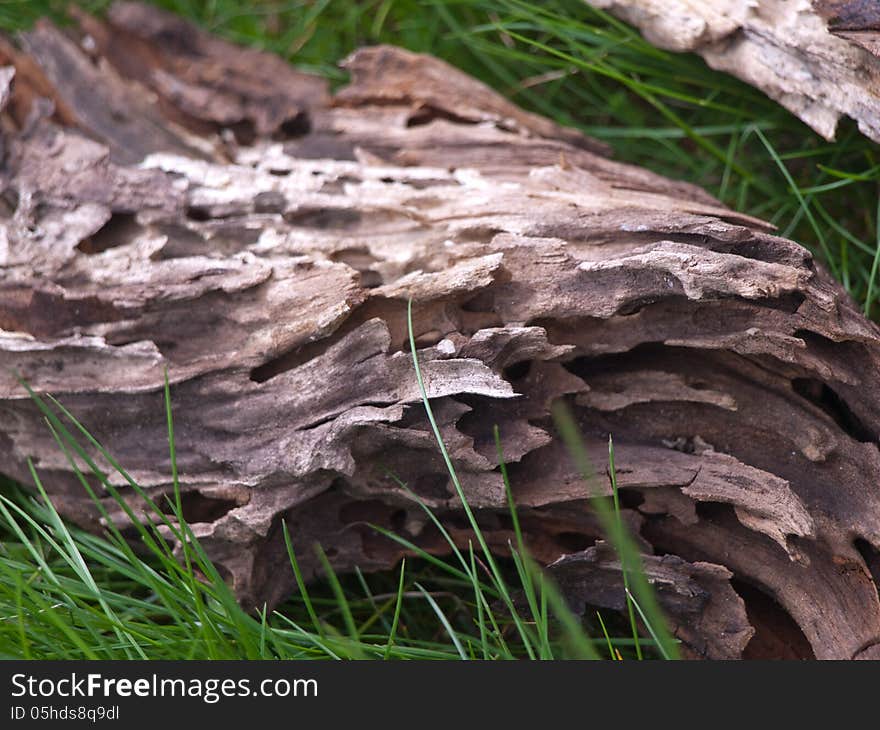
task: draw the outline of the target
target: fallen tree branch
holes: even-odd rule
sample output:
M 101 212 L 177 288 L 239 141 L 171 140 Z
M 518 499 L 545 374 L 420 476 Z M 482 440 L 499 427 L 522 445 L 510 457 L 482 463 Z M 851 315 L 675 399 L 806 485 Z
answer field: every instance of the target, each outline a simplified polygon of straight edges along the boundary
M 686 0 L 585 0 L 592 6 L 604 9 L 636 26 L 650 43 L 672 51 L 699 53 L 711 67 L 729 73 L 762 90 L 829 141 L 834 138 L 839 117 L 846 116 L 857 121 L 860 131 L 874 141 L 880 141 L 880 5 L 869 0 L 704 0 L 695 3 Z

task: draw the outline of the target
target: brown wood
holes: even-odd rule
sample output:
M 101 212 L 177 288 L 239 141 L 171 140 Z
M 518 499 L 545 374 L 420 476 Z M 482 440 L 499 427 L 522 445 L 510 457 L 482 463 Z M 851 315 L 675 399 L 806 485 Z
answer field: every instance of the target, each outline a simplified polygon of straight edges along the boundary
M 383 524 L 430 550 L 444 551 L 443 541 L 390 472 L 421 496 L 463 544 L 470 538 L 423 410 L 407 344 L 406 305 L 413 299 L 415 333 L 430 399 L 464 488 L 493 546 L 504 553 L 511 535 L 492 430 L 498 424 L 529 547 L 559 578 L 573 605 L 623 606 L 619 570 L 585 498 L 592 488 L 608 493 L 607 438 L 614 436 L 624 518 L 645 550 L 647 571 L 689 655 L 708 658 L 766 654 L 844 658 L 874 656 L 880 643 L 879 334 L 802 246 L 774 235 L 770 225 L 726 208 L 699 189 L 608 158 L 601 144 L 514 107 L 488 88 L 437 60 L 389 47 L 361 49 L 347 61 L 354 81 L 332 98 L 318 81 L 258 52 L 236 48 L 151 7 L 119 3 L 104 21 L 81 16 L 81 33 L 69 35 L 46 23 L 24 37 L 0 77 L 3 141 L 0 211 L 0 443 L 3 473 L 27 483 L 26 457 L 32 457 L 64 515 L 99 531 L 95 510 L 13 370 L 69 408 L 157 500 L 171 488 L 163 397 L 164 371 L 170 376 L 186 517 L 245 604 L 278 601 L 293 585 L 280 526 L 286 520 L 309 577 L 319 570 L 310 547 L 319 540 L 338 570 L 389 568 L 402 550 L 366 525 Z M 571 403 L 600 476 L 584 485 L 554 431 L 549 406 L 560 398 Z M 122 528 L 128 520 L 108 496 L 104 503 Z
M 699 53 L 712 68 L 725 71 L 758 88 L 793 113 L 826 139 L 833 140 L 839 119 L 844 116 L 854 119 L 863 134 L 880 143 L 880 5 L 874 0 L 658 0 L 584 0 L 592 6 L 606 10 L 638 27 L 648 41 L 667 50 Z

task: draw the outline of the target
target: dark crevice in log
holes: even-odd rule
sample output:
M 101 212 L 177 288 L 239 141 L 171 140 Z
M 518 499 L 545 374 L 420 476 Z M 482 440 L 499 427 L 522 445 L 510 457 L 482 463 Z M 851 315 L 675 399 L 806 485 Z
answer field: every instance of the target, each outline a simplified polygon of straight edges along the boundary
M 3 190 L 2 194 L 0 194 L 0 214 L 2 214 L 4 218 L 10 218 L 15 212 L 18 209 L 20 197 L 18 191 L 11 187 Z
M 252 369 L 249 374 L 249 379 L 256 383 L 263 383 L 282 373 L 296 368 L 310 361 L 320 354 L 326 351 L 335 338 L 305 344 L 290 351 L 284 353 Z
M 503 229 L 488 224 L 482 223 L 480 224 L 470 225 L 459 228 L 456 232 L 458 239 L 463 242 L 483 243 L 488 244 L 500 233 L 504 233 Z
M 366 247 L 355 247 L 332 253 L 331 260 L 347 264 L 357 271 L 360 276 L 359 282 L 364 289 L 373 289 L 385 283 L 381 274 L 374 267 L 379 263 Z
M 411 487 L 416 494 L 435 499 L 447 499 L 452 493 L 449 477 L 442 474 L 423 474 L 418 477 Z
M 226 128 L 232 132 L 235 138 L 235 142 L 239 145 L 245 146 L 252 145 L 258 138 L 255 126 L 252 120 L 246 119 L 232 123 Z
M 507 366 L 503 369 L 502 374 L 505 380 L 514 384 L 518 381 L 526 378 L 529 374 L 532 365 L 531 361 L 526 360 L 522 360 Z
M 645 499 L 643 494 L 638 489 L 628 488 L 624 488 L 622 489 L 618 489 L 618 495 L 619 503 L 622 508 L 636 510 L 644 503 Z
M 858 538 L 854 541 L 853 546 L 862 558 L 870 573 L 876 586 L 878 586 L 878 592 L 880 592 L 880 550 L 865 539 Z
M 237 500 L 211 496 L 195 490 L 181 494 L 180 500 L 182 513 L 185 521 L 190 524 L 203 523 L 212 523 L 224 516 L 241 504 Z M 165 509 L 166 514 L 174 515 L 174 494 L 167 494 L 161 496 L 156 502 Z
M 800 292 L 794 292 L 774 298 L 766 300 L 761 300 L 755 303 L 759 306 L 777 310 L 790 314 L 796 314 L 807 299 L 806 295 Z
M 215 562 L 214 566 L 223 582 L 229 586 L 234 588 L 234 578 L 233 573 L 220 562 Z
M 572 553 L 581 552 L 592 546 L 595 542 L 596 537 L 574 532 L 559 532 L 554 534 L 554 538 L 566 553 Z
M 865 443 L 873 443 L 877 442 L 877 436 L 869 430 L 853 412 L 842 398 L 827 384 L 813 378 L 795 378 L 792 382 L 792 389 L 799 395 L 804 398 L 827 414 L 842 430 L 856 440 Z
M 410 128 L 427 125 L 434 121 L 439 119 L 449 121 L 458 124 L 472 124 L 476 122 L 457 115 L 449 110 L 429 105 L 421 105 L 407 117 L 406 126 Z M 365 100 L 368 104 L 370 100 Z
M 303 111 L 297 113 L 292 117 L 282 122 L 279 127 L 279 131 L 275 135 L 275 139 L 286 140 L 307 136 L 312 130 L 312 124 L 310 116 L 307 112 Z
M 197 222 L 204 222 L 209 221 L 218 217 L 208 207 L 196 205 L 188 205 L 185 212 L 187 219 Z
M 290 211 L 284 214 L 285 220 L 292 225 L 298 227 L 320 229 L 344 229 L 353 227 L 360 223 L 363 217 L 361 212 L 348 208 L 316 207 L 303 207 L 294 211 Z
M 88 254 L 98 254 L 115 247 L 130 243 L 141 229 L 134 213 L 114 213 L 108 222 L 97 232 L 91 236 L 83 239 L 77 246 L 78 251 Z
M 707 501 L 700 501 L 695 504 L 695 511 L 700 520 L 711 523 L 724 521 L 735 520 L 734 510 L 731 505 L 717 502 Z
M 743 659 L 758 659 L 803 660 L 815 658 L 809 643 L 798 625 L 782 607 L 762 590 L 734 578 L 731 582 L 734 589 L 744 601 L 749 620 L 756 632 L 743 651 Z

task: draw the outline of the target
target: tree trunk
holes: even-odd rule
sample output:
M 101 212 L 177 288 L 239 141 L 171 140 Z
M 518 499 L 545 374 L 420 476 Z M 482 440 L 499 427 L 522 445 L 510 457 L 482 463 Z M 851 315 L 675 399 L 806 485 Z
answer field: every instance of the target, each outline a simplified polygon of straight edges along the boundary
M 1 50 L 9 67 L 0 71 L 4 163 L 0 209 L 0 440 L 5 474 L 27 482 L 30 456 L 64 515 L 99 531 L 94 508 L 13 368 L 37 391 L 55 395 L 157 501 L 172 488 L 163 398 L 164 373 L 170 377 L 184 513 L 245 604 L 278 601 L 293 585 L 280 525 L 285 519 L 309 577 L 319 570 L 310 546 L 318 540 L 338 570 L 389 568 L 403 550 L 365 525 L 380 524 L 429 550 L 443 552 L 445 543 L 400 483 L 416 491 L 464 545 L 470 536 L 424 413 L 408 348 L 407 301 L 413 299 L 414 331 L 428 395 L 464 490 L 492 545 L 503 551 L 512 535 L 492 428 L 497 423 L 529 548 L 554 572 L 573 604 L 623 608 L 619 564 L 603 542 L 588 499 L 591 489 L 608 494 L 607 439 L 614 435 L 623 516 L 644 549 L 647 572 L 689 656 L 875 657 L 880 645 L 880 453 L 880 337 L 803 247 L 773 234 L 771 225 L 727 209 L 698 188 L 609 160 L 602 144 L 518 108 L 439 60 L 390 47 L 363 48 L 346 61 L 353 83 L 331 98 L 320 81 L 264 54 L 231 46 L 151 7 L 115 4 L 105 22 L 83 15 L 75 38 L 46 23 Z M 585 485 L 555 433 L 549 408 L 560 399 L 572 405 L 599 476 Z M 112 518 L 125 529 L 127 516 L 104 494 Z M 103 464 L 125 494 L 125 479 Z

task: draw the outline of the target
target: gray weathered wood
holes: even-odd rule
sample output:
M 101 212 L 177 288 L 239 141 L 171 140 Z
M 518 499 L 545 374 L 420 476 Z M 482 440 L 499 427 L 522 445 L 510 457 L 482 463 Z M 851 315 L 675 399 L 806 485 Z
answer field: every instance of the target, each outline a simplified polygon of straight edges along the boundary
M 609 159 L 602 145 L 514 107 L 486 87 L 437 60 L 389 47 L 362 49 L 348 60 L 353 84 L 331 98 L 319 82 L 261 54 L 227 45 L 151 7 L 120 3 L 104 21 L 83 17 L 90 63 L 81 39 L 44 24 L 23 39 L 0 76 L 4 159 L 0 181 L 0 433 L 3 473 L 27 483 L 30 456 L 65 515 L 99 531 L 97 514 L 13 369 L 41 393 L 52 393 L 95 434 L 156 501 L 172 489 L 163 402 L 164 372 L 170 377 L 185 512 L 196 533 L 246 604 L 279 600 L 293 585 L 280 525 L 286 520 L 308 576 L 319 570 L 310 548 L 318 540 L 339 570 L 388 568 L 403 552 L 365 524 L 381 524 L 438 553 L 447 547 L 398 479 L 433 508 L 463 545 L 470 538 L 422 407 L 407 344 L 406 305 L 413 299 L 415 332 L 429 396 L 454 464 L 491 543 L 503 552 L 512 537 L 492 430 L 498 424 L 528 546 L 556 574 L 574 604 L 623 607 L 619 568 L 604 546 L 587 495 L 608 492 L 607 438 L 614 435 L 624 518 L 644 548 L 649 575 L 690 655 L 712 657 L 805 652 L 824 658 L 868 657 L 880 643 L 880 453 L 880 337 L 804 248 L 773 234 L 771 225 L 727 209 L 700 189 Z M 555 434 L 549 407 L 562 398 L 575 410 L 599 476 L 584 485 Z M 90 104 L 124 87 L 132 99 L 151 100 L 151 115 L 102 116 Z M 128 517 L 104 494 L 112 518 L 125 529 Z M 143 510 L 122 477 L 105 465 L 113 481 Z
M 586 0 L 589 4 L 612 13 L 638 27 L 648 41 L 667 50 L 699 53 L 712 68 L 725 71 L 764 91 L 771 98 L 779 102 L 826 139 L 833 139 L 840 116 L 854 118 L 863 134 L 880 143 L 880 5 L 874 0 L 673 0 Z

